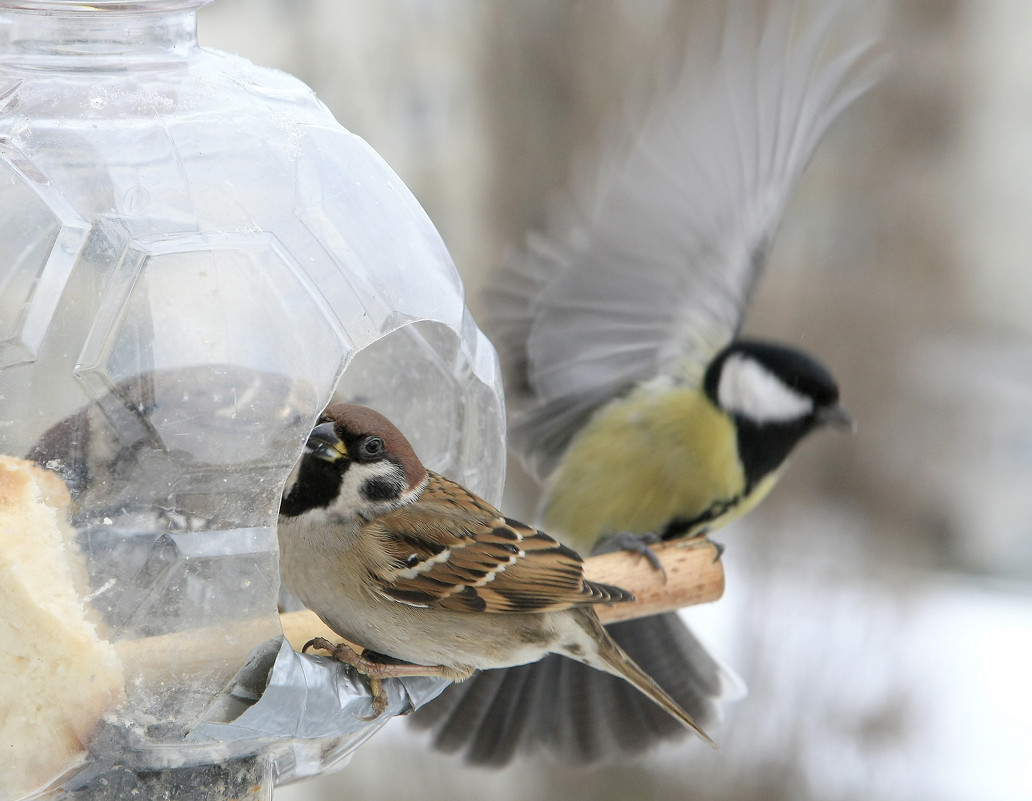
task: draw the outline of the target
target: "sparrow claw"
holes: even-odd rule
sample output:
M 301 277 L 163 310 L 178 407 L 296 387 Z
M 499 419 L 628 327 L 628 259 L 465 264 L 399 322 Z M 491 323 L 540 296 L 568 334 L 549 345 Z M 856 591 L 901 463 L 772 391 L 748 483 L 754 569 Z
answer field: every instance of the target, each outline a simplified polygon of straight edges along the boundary
M 369 682 L 372 699 L 372 714 L 368 716 L 358 716 L 360 720 L 369 722 L 377 719 L 386 710 L 389 701 L 388 696 L 381 679 L 373 676 L 367 676 Z
M 388 662 L 376 661 L 380 659 L 391 659 L 367 650 L 361 654 L 344 642 L 335 645 L 321 636 L 308 641 L 302 648 L 302 653 L 306 653 L 310 648 L 328 652 L 333 660 L 341 663 L 368 679 L 372 701 L 372 714 L 368 716 L 358 716 L 361 720 L 370 721 L 377 719 L 387 708 L 389 699 L 382 679 L 409 676 L 426 676 L 452 678 L 453 671 L 441 666 L 420 665 L 392 660 Z
M 303 646 L 302 653 L 306 653 L 310 648 L 328 652 L 333 660 L 342 664 L 368 679 L 372 701 L 372 714 L 368 716 L 357 716 L 364 721 L 372 721 L 379 717 L 388 706 L 388 696 L 376 669 L 378 665 L 343 642 L 336 645 L 321 637 L 317 637 L 310 640 Z
M 302 649 L 302 653 L 307 653 L 309 649 L 316 649 L 330 652 L 332 654 L 335 648 L 329 641 L 322 637 L 315 637 L 306 642 Z
M 721 558 L 725 550 L 724 544 L 715 541 L 711 539 L 707 536 L 706 541 L 712 545 L 713 545 L 716 550 L 716 553 L 713 560 L 714 564 L 718 562 Z
M 653 532 L 638 534 L 628 531 L 624 531 L 616 534 L 613 538 L 613 543 L 621 550 L 637 554 L 647 559 L 651 566 L 662 574 L 665 583 L 667 577 L 665 569 L 657 554 L 650 546 L 662 543 L 662 538 L 657 534 Z

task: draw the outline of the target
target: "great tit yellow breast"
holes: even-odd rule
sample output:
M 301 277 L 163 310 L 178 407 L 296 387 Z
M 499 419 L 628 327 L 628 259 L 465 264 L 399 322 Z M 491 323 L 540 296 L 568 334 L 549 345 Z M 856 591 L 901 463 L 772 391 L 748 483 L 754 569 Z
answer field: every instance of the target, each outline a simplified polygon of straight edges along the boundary
M 623 531 L 661 534 L 673 520 L 695 521 L 712 513 L 700 528 L 717 525 L 751 507 L 773 482 L 762 482 L 746 503 L 741 503 L 746 479 L 738 454 L 736 428 L 731 418 L 712 404 L 701 390 L 641 387 L 625 399 L 608 404 L 597 412 L 572 442 L 553 475 L 543 509 L 544 528 L 582 552 L 589 552 L 600 537 Z

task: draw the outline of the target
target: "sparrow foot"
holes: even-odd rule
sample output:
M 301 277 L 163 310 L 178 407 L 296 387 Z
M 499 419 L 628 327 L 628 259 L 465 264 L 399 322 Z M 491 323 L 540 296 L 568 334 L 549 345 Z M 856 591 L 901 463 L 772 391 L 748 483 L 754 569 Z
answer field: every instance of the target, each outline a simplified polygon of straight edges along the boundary
M 661 572 L 665 582 L 666 572 L 658 556 L 650 546 L 658 544 L 663 541 L 659 535 L 653 532 L 638 534 L 628 531 L 624 531 L 616 534 L 613 539 L 613 543 L 621 550 L 630 552 L 646 558 L 654 569 Z
M 361 654 L 344 642 L 335 645 L 323 637 L 316 637 L 306 643 L 301 650 L 305 654 L 310 648 L 328 652 L 333 660 L 349 666 L 369 680 L 373 714 L 367 717 L 360 716 L 362 720 L 372 721 L 379 717 L 387 707 L 388 697 L 382 681 L 385 678 L 425 676 L 451 678 L 453 672 L 442 666 L 432 666 L 393 661 L 388 663 L 377 660 L 381 658 L 379 654 L 371 656 L 372 652 L 365 652 Z

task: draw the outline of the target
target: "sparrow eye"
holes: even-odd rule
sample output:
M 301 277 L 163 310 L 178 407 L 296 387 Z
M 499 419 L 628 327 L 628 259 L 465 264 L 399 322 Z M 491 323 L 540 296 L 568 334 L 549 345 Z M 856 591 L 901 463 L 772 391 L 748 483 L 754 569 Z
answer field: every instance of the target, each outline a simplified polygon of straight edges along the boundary
M 362 448 L 364 455 L 372 457 L 378 456 L 383 452 L 384 444 L 383 440 L 378 437 L 370 437 L 363 442 Z

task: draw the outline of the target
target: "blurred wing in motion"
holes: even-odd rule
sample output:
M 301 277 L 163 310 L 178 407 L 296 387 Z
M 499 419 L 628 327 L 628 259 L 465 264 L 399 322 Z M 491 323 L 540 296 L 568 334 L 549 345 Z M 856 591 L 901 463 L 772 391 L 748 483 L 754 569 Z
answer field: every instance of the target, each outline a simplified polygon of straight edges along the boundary
M 787 201 L 824 132 L 841 111 L 880 77 L 882 60 L 874 55 L 875 39 L 859 41 L 842 30 L 843 2 L 831 2 L 812 9 L 785 2 L 730 2 L 691 8 L 691 25 L 672 25 L 655 92 L 645 113 L 623 124 L 638 130 L 613 136 L 599 159 L 594 180 L 570 189 L 548 237 L 531 236 L 523 253 L 512 257 L 492 281 L 486 326 L 501 355 L 510 403 L 510 443 L 539 478 L 547 477 L 573 435 L 596 407 L 637 383 L 663 375 L 690 386 L 697 383 L 709 358 L 737 333 Z

